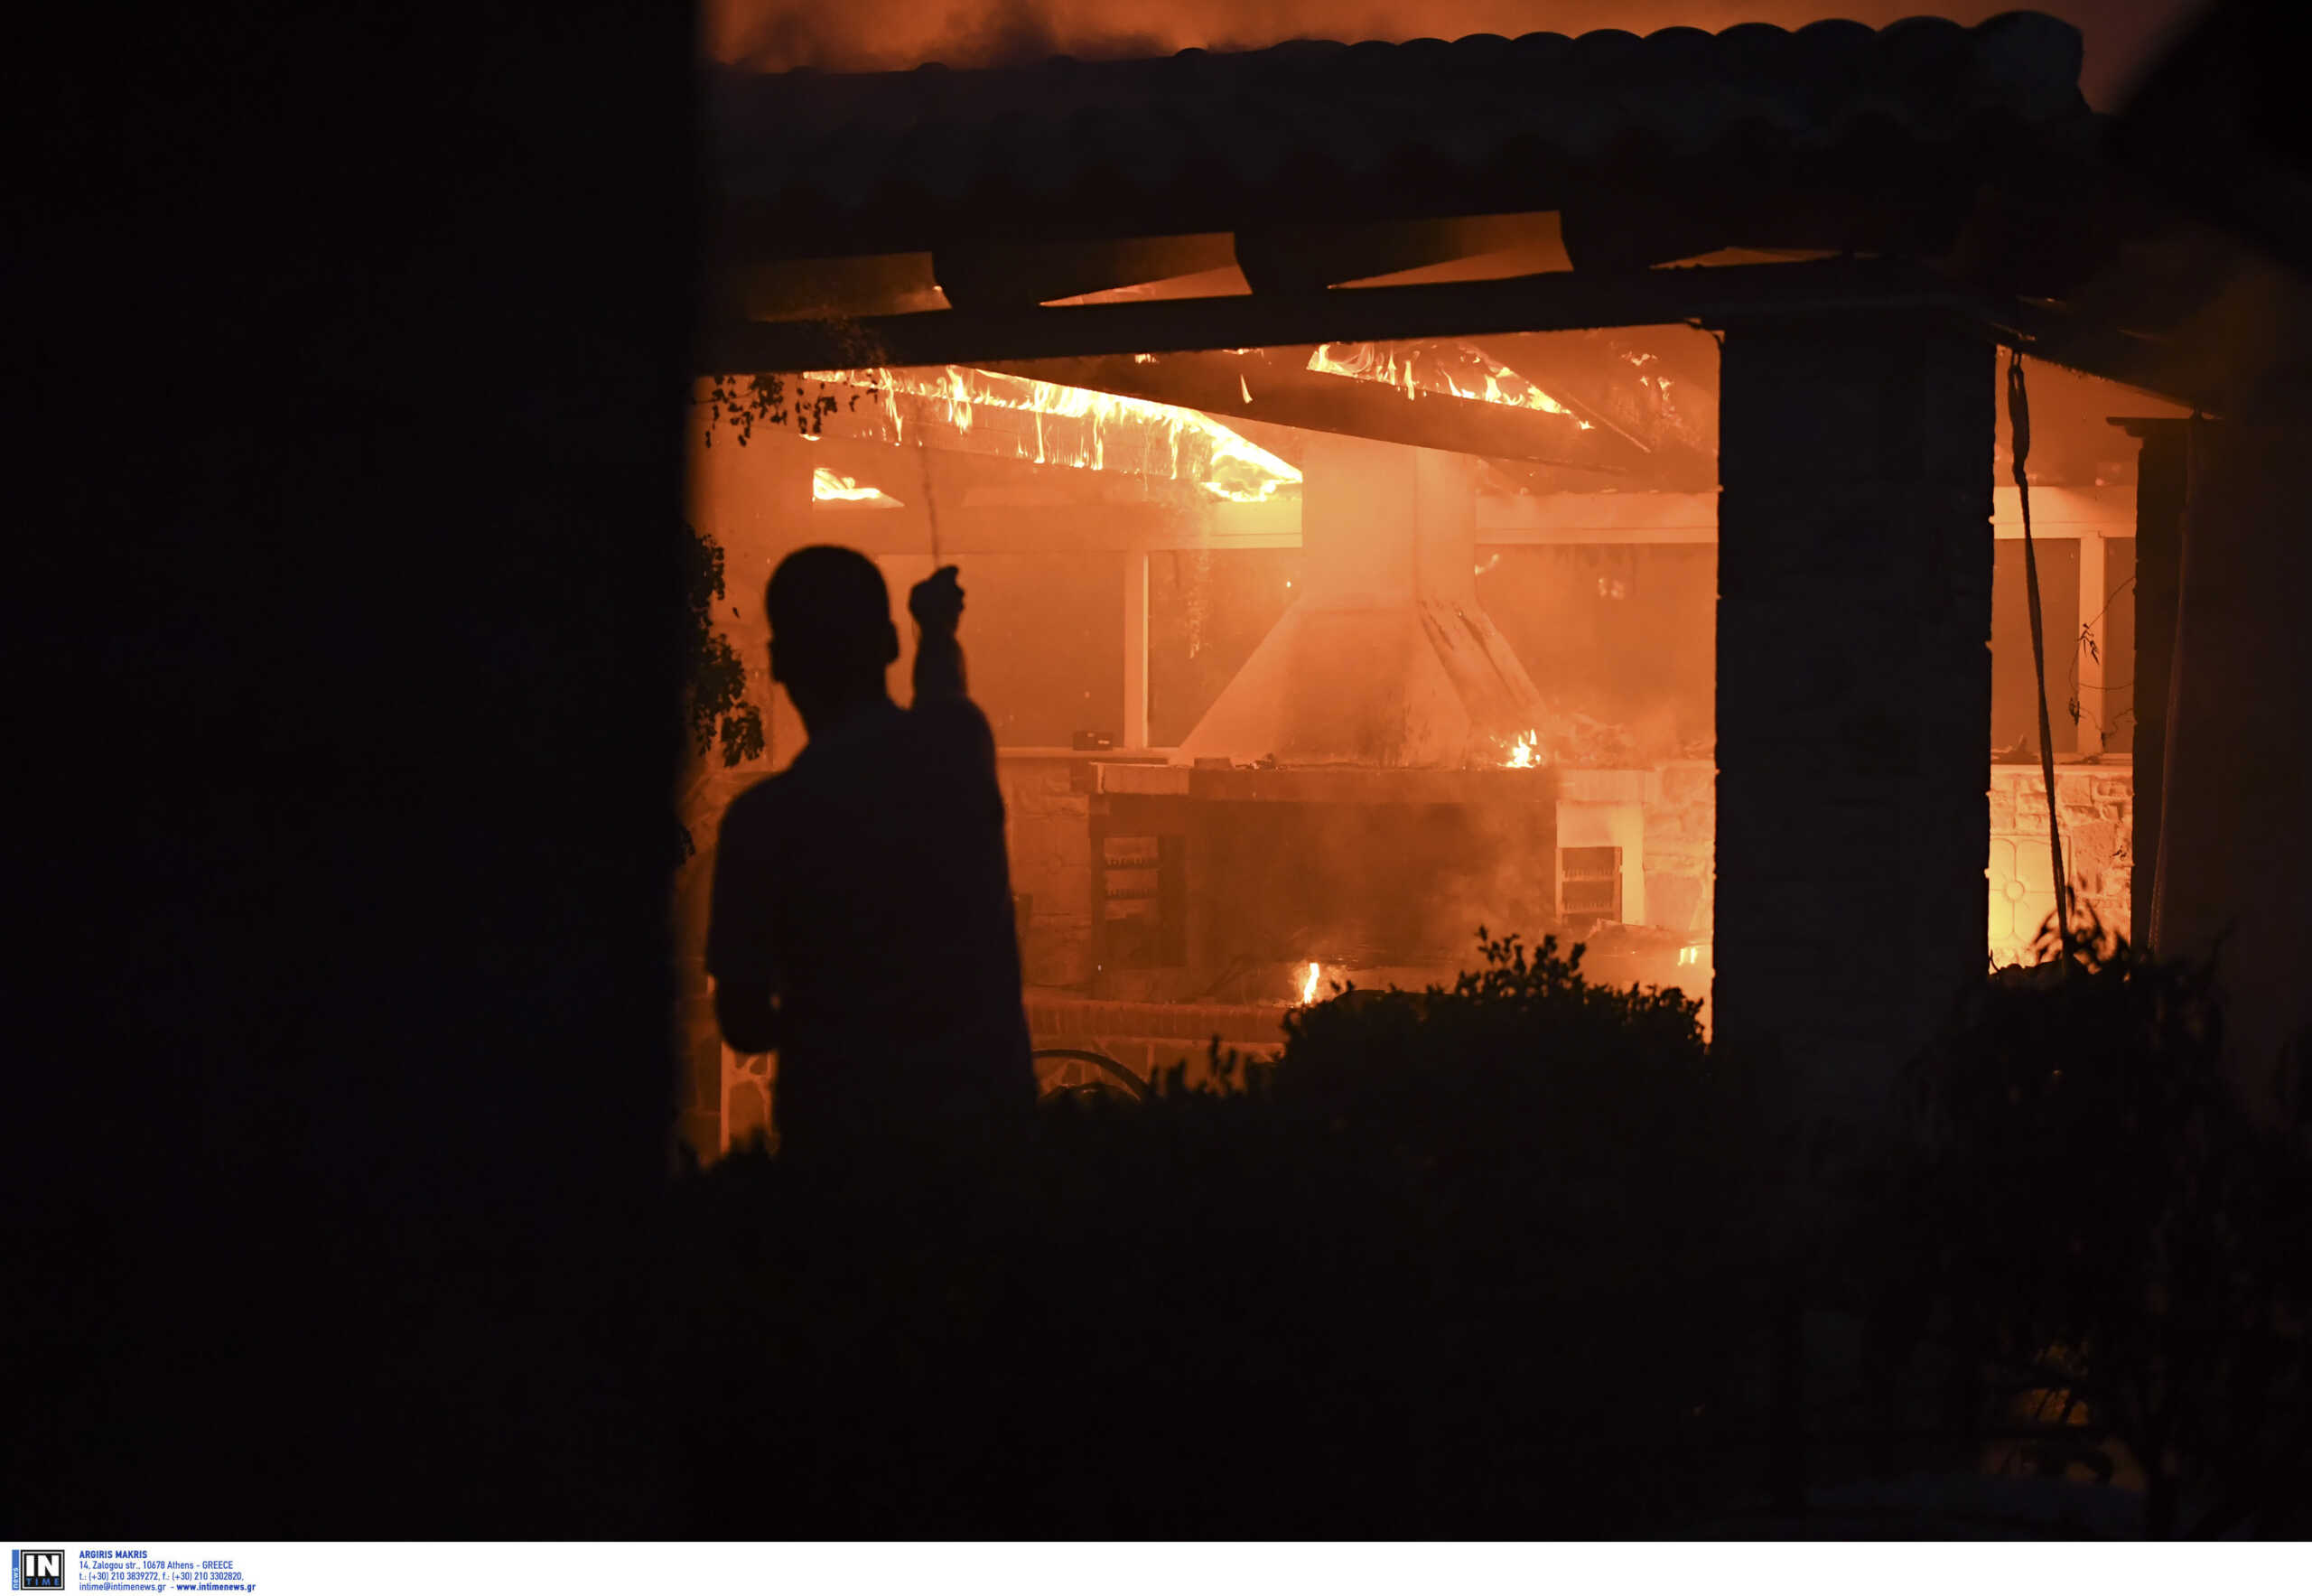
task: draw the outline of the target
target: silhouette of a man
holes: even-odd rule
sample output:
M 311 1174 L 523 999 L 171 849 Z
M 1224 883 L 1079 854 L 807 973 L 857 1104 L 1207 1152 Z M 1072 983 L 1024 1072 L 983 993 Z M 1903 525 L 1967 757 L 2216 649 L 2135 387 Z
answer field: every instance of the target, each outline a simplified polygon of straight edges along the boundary
M 775 1114 L 785 1154 L 848 1156 L 974 1137 L 1025 1110 L 1035 1097 L 993 737 L 987 721 L 966 695 L 956 630 L 964 598 L 951 565 L 914 588 L 909 604 L 918 628 L 912 708 L 901 709 L 887 694 L 884 673 L 899 651 L 887 587 L 877 565 L 853 549 L 824 546 L 801 548 L 780 562 L 767 588 L 771 668 L 804 721 L 808 742 L 787 770 L 748 789 L 728 809 L 720 832 L 706 953 L 722 1031 L 737 1051 L 778 1051 Z

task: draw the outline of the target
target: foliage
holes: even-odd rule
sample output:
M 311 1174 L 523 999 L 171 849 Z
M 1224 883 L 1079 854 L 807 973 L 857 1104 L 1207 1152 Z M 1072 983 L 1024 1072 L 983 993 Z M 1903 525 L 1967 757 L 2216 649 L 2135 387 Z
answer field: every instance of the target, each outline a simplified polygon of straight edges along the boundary
M 2302 1534 L 2312 1438 L 2305 1335 L 2312 1316 L 2312 1159 L 2303 1095 L 2261 1116 L 2221 1075 L 2221 1021 L 2205 971 L 2143 958 L 2089 927 L 2070 965 L 2001 973 L 1917 1068 L 1869 1203 L 1821 1228 L 1756 1082 L 1702 1044 L 1694 1004 L 1679 994 L 1594 986 L 1554 944 L 1483 938 L 1486 967 L 1422 994 L 1347 990 L 1294 1014 L 1278 1062 L 1247 1066 L 1215 1051 L 1208 1082 L 1173 1070 L 1145 1103 L 1070 1096 L 1003 1144 L 840 1172 L 741 1155 L 685 1184 L 665 1307 L 664 1371 L 688 1466 L 689 1534 L 1236 1535 L 1693 1533 L 1757 1510 L 1780 1412 L 1769 1392 L 1794 1278 L 1820 1322 L 1875 1300 L 1860 1365 L 1928 1366 L 1960 1422 L 1925 1429 L 1889 1408 L 1880 1420 L 1916 1468 L 1968 1470 L 2034 1393 L 2088 1421 L 2033 1430 L 2049 1471 L 2121 1446 L 2148 1465 L 2150 1528 Z M 1820 1393 L 1842 1379 L 1804 1333 L 1796 1389 Z M 1808 1234 L 1839 1242 L 1811 1274 L 1784 1269 Z M 1846 1457 L 1818 1427 L 1811 1468 Z
M 719 742 L 722 765 L 729 768 L 762 756 L 766 744 L 761 712 L 746 695 L 746 666 L 733 647 L 713 624 L 713 603 L 725 596 L 725 555 L 717 541 L 685 523 L 684 529 L 686 683 L 685 714 L 695 754 L 703 757 Z
M 681 645 L 685 686 L 684 711 L 693 757 L 703 759 L 719 745 L 722 766 L 729 768 L 762 756 L 768 745 L 761 709 L 747 697 L 745 661 L 714 623 L 713 605 L 725 595 L 725 552 L 713 537 L 685 522 L 681 546 L 685 619 Z M 687 826 L 677 826 L 679 857 L 688 859 L 695 847 Z
M 1588 1161 L 1616 1156 L 1622 1134 L 1663 1134 L 1674 1126 L 1704 1128 L 1694 1106 L 1731 1085 L 1710 1058 L 1698 1021 L 1699 1003 L 1676 990 L 1594 985 L 1580 975 L 1581 946 L 1561 957 L 1554 937 L 1529 953 L 1516 936 L 1494 939 L 1479 928 L 1484 969 L 1462 973 L 1450 989 L 1366 994 L 1348 987 L 1335 1001 L 1300 1010 L 1286 1020 L 1287 1047 L 1277 1069 L 1277 1090 L 1289 1100 L 1310 1102 L 1350 1126 L 1392 1139 L 1425 1141 L 1459 1154 L 1506 1151 L 1505 1142 L 1564 1138 L 1556 1154 Z
M 1216 1081 L 1189 1087 L 1178 1071 L 1144 1104 L 1069 1097 L 1049 1104 L 1017 1139 L 971 1158 L 836 1171 L 741 1155 L 691 1182 L 667 1349 L 699 1516 L 689 1533 L 1151 1535 L 1630 1534 L 1693 1524 L 1740 1499 L 1755 1475 L 1749 1246 L 1747 1151 L 1682 999 L 1590 988 L 1549 943 L 1531 957 L 1507 939 L 1488 945 L 1489 968 L 1445 993 L 1341 994 L 1303 1015 L 1278 1067 L 1241 1069 L 1216 1051 Z
M 1996 1408 L 2028 1392 L 2072 1419 L 2084 1445 L 2115 1436 L 2145 1472 L 2147 1528 L 2220 1530 L 2255 1518 L 2264 1529 L 2303 1534 L 2312 1481 L 2312 1373 L 2305 1338 L 2312 1315 L 2312 1153 L 2302 1122 L 2283 1125 L 2242 1096 L 2223 1071 L 2222 1022 L 2208 968 L 2147 957 L 2089 923 L 2072 959 L 2001 974 L 1916 1074 L 1906 1124 L 1909 1165 L 1872 1245 L 1886 1255 L 1923 1260 L 1940 1332 L 1980 1376 L 1976 1400 Z M 2046 1446 L 2040 1466 L 2056 1472 L 2083 1455 L 2079 1446 Z M 2047 930 L 2041 953 L 2059 955 Z
M 757 423 L 778 426 L 790 425 L 805 436 L 817 436 L 826 419 L 841 406 L 823 385 L 806 397 L 801 381 L 778 373 L 716 376 L 711 379 L 706 404 L 709 414 L 703 442 L 711 448 L 717 428 L 727 424 L 733 431 L 741 446 L 750 443 Z M 849 397 L 849 406 L 856 407 L 856 391 Z

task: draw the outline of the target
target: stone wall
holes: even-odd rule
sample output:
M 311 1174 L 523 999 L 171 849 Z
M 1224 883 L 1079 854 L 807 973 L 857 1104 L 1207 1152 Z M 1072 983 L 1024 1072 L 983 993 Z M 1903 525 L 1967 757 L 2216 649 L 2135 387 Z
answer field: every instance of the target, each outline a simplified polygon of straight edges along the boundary
M 2044 785 L 2037 765 L 1992 766 L 1989 791 L 1988 938 L 1991 957 L 2000 966 L 2026 961 L 2036 933 L 2054 910 Z M 1645 810 L 1645 873 L 1649 923 L 1710 940 L 1712 923 L 1711 878 L 1715 833 L 1715 771 L 1707 762 L 1692 761 L 1661 767 L 1658 795 Z M 2125 756 L 2107 756 L 2098 763 L 2058 766 L 2057 788 L 2070 882 L 2076 900 L 2113 932 L 2126 934 L 2131 911 L 2134 770 Z
M 1067 752 L 1009 750 L 999 755 L 999 777 L 1004 801 L 1012 891 L 1030 900 L 1021 947 L 1023 978 L 1029 986 L 1070 986 L 1091 978 L 1091 901 L 1090 798 L 1075 778 L 1087 756 Z
M 1716 733 L 1718 836 L 1712 957 L 1714 1036 L 1734 1054 L 1776 1063 L 1809 1117 L 1873 1116 L 1907 1061 L 1946 1023 L 1953 1003 L 1981 979 L 1985 947 L 1975 879 L 1984 858 L 1990 662 L 1992 347 L 1981 330 L 1941 310 L 1813 308 L 1728 326 L 1721 354 Z M 1873 901 L 1891 910 L 1866 928 L 1856 918 Z
M 1646 920 L 1651 925 L 1683 932 L 1699 941 L 1709 941 L 1714 915 L 1712 887 L 1716 835 L 1716 770 L 1711 761 L 1682 761 L 1660 766 L 1645 811 L 1645 860 Z
M 2031 962 L 2031 943 L 2055 910 L 2045 783 L 2037 765 L 2000 764 L 1991 767 L 1989 797 L 1990 819 L 1988 939 L 1991 959 L 1999 966 Z M 2129 928 L 2131 897 L 2134 780 L 2131 763 L 2108 756 L 2096 764 L 2057 765 L 2057 798 L 2069 881 L 2079 905 L 2093 911 L 2107 929 L 2123 935 Z
M 1105 1054 L 1147 1081 L 1177 1065 L 1186 1065 L 1186 1082 L 1192 1086 L 1210 1078 L 1211 1043 L 1217 1037 L 1224 1052 L 1235 1052 L 1241 1061 L 1273 1061 L 1283 1050 L 1282 1024 L 1289 1011 L 1282 1005 L 1127 1003 L 1030 994 L 1025 1008 L 1036 1048 L 1079 1048 Z

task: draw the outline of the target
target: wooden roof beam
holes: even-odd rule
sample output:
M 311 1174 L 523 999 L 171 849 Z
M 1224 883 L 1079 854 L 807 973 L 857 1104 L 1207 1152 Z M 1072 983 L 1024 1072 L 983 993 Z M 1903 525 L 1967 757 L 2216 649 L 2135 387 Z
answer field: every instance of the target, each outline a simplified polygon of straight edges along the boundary
M 1154 238 L 1056 240 L 997 239 L 959 243 L 935 249 L 936 276 L 950 304 L 961 310 L 1001 313 L 1030 310 L 1047 302 L 1216 270 L 1235 264 L 1230 234 L 1211 233 Z
M 1235 258 L 1254 293 L 1317 293 L 1338 285 L 1406 274 L 1482 257 L 1516 258 L 1521 275 L 1569 269 L 1570 265 L 1554 210 L 1506 215 L 1339 224 L 1301 224 L 1236 232 Z
M 697 369 L 707 374 L 793 371 L 866 364 L 993 366 L 1025 360 L 1296 345 L 1349 340 L 1387 341 L 1697 322 L 1832 306 L 1980 308 L 1964 289 L 1904 262 L 1834 260 L 1765 266 L 1664 268 L 1610 275 L 1557 272 L 1496 280 L 1031 309 L 994 314 L 952 311 L 817 322 L 724 322 L 706 328 L 696 349 Z

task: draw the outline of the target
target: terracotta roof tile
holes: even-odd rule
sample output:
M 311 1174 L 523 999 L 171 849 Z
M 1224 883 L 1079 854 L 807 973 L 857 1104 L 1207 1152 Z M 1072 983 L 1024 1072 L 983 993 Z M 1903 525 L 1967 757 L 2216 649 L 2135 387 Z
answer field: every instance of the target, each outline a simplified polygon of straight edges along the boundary
M 2082 47 L 2076 29 L 2047 15 L 2017 11 L 1971 27 L 1924 17 L 1874 30 L 1860 23 L 1827 21 L 1794 31 L 1748 23 L 1714 34 L 1677 27 L 1642 37 L 1619 31 L 1384 43 L 1298 42 L 1256 51 L 1093 62 L 1060 59 L 1029 68 L 847 75 L 719 71 L 710 89 L 716 178 L 725 206 L 815 234 L 816 247 L 920 248 L 963 228 L 1144 222 L 1151 230 L 1222 230 L 1249 219 L 1339 214 L 1360 201 L 1405 211 L 1552 209 L 1587 185 L 1639 179 L 1673 185 L 1767 164 L 1818 173 L 1850 155 L 1865 165 L 1903 150 L 1989 166 L 2016 132 L 2075 123 L 2089 116 L 2077 85 Z

